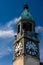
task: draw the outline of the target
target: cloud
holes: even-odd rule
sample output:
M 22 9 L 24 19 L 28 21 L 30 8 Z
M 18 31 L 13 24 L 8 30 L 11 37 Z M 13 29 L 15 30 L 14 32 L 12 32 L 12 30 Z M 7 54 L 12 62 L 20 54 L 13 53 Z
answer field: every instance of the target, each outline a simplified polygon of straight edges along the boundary
M 16 35 L 15 27 L 16 25 L 17 18 L 14 18 L 14 19 L 6 23 L 2 26 L 0 26 L 0 40 L 1 38 L 0 43 L 0 58 L 1 58 L 10 54 L 13 52 L 12 47 L 14 36 L 15 35 Z M 2 40 L 2 41 L 1 42 L 1 40 Z
M 36 29 L 36 31 L 38 34 L 40 42 L 42 43 L 43 39 L 43 26 L 38 26 L 34 29 Z
M 36 28 L 36 32 L 38 32 L 39 36 L 39 43 L 40 41 L 39 45 L 40 49 L 39 48 L 40 52 L 40 61 L 43 61 L 43 26 L 37 26 Z
M 13 36 L 17 33 L 13 31 L 15 30 L 0 30 L 0 37 L 5 37 L 3 38 L 8 37 L 15 37 Z
M 11 21 L 10 21 L 7 23 L 2 27 L 0 27 L 0 37 L 4 38 L 11 37 L 15 37 L 13 36 L 17 33 L 16 32 L 13 27 L 17 26 L 15 25 L 17 21 L 17 18 L 15 18 Z
M 11 22 L 10 20 L 8 24 L 7 22 L 7 27 L 10 27 L 8 28 L 12 27 L 12 25 L 16 24 L 18 18 L 14 18 Z
M 12 48 L 10 47 L 4 46 L 6 47 L 3 46 L 0 50 L 0 58 L 1 58 L 12 53 Z M 2 49 L 2 50 L 1 51 L 1 49 Z M 3 49 L 4 49 L 4 50 L 3 51 Z
M 41 32 L 42 34 L 43 30 L 43 27 L 42 26 L 38 26 L 34 29 L 36 29 L 36 32 Z
M 14 36 L 14 31 L 12 30 L 0 30 L 0 37 L 10 37 Z

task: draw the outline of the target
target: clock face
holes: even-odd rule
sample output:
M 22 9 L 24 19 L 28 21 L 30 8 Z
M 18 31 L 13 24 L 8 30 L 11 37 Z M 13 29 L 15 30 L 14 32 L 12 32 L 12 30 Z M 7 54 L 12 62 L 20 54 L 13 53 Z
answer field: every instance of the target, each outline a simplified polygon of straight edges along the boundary
M 38 54 L 38 49 L 35 43 L 30 41 L 31 42 L 27 42 L 26 45 L 26 52 L 31 55 L 35 55 Z
M 17 43 L 16 47 L 15 48 L 15 56 L 19 56 L 21 54 L 23 47 L 22 43 Z

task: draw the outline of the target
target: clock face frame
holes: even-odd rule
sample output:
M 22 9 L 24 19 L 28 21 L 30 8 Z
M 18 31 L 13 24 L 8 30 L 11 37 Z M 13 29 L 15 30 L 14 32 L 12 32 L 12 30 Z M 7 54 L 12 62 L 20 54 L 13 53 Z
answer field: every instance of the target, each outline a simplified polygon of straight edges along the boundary
M 35 56 L 38 54 L 38 49 L 37 45 L 33 42 L 30 41 L 26 43 L 26 53 L 30 55 Z
M 19 56 L 22 52 L 23 48 L 23 44 L 20 42 L 16 44 L 15 49 L 15 56 Z

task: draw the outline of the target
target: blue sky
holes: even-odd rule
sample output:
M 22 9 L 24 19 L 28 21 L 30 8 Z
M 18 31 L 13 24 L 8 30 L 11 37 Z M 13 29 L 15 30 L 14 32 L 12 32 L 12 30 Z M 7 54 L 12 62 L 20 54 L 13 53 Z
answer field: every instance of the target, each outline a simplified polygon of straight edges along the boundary
M 0 65 L 12 65 L 13 53 L 13 48 L 14 36 L 16 33 L 16 22 L 19 15 L 20 17 L 21 12 L 23 11 L 23 7 L 25 2 L 28 3 L 29 9 L 29 10 L 35 21 L 36 25 L 36 30 L 39 34 L 39 37 L 38 35 L 40 42 L 39 46 L 40 44 L 40 49 L 39 47 L 40 51 L 40 61 L 42 61 L 43 63 L 43 0 L 0 0 Z

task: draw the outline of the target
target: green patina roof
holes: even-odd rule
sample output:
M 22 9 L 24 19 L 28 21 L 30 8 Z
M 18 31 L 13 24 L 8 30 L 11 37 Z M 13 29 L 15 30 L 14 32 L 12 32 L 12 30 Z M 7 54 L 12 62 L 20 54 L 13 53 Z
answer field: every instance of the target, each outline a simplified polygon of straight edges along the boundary
M 23 20 L 27 19 L 25 20 L 30 20 L 34 21 L 33 17 L 32 16 L 28 10 L 28 5 L 26 4 L 25 3 L 24 10 L 21 14 L 17 21 L 20 22 L 18 21 L 25 19 Z
M 28 9 L 24 9 L 24 10 L 21 15 L 21 18 L 24 19 L 28 19 L 33 21 L 33 18 L 31 14 L 30 13 L 29 11 L 28 13 Z

